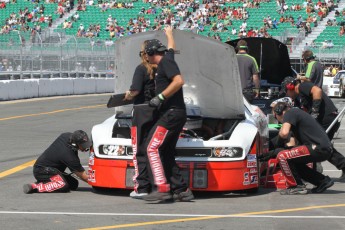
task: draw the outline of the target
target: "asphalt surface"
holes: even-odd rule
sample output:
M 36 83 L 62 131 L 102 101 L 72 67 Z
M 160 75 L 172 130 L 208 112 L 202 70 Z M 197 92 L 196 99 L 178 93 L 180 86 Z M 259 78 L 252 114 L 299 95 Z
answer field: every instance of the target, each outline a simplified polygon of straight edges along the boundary
M 54 98 L 8 102 L 0 102 L 0 225 L 0 229 L 114 229 L 119 228 L 142 229 L 266 229 L 311 229 L 315 230 L 336 229 L 345 229 L 345 183 L 338 182 L 323 194 L 314 194 L 291 196 L 282 196 L 273 189 L 260 189 L 258 193 L 254 195 L 226 193 L 195 193 L 196 200 L 187 203 L 179 202 L 174 203 L 154 204 L 132 199 L 128 196 L 131 191 L 115 190 L 108 190 L 101 193 L 94 193 L 92 189 L 88 184 L 81 182 L 78 190 L 65 194 L 23 194 L 22 185 L 34 181 L 31 164 L 39 155 L 60 133 L 82 129 L 90 134 L 92 126 L 102 122 L 113 114 L 113 109 L 107 109 L 105 105 L 110 95 L 91 95 L 89 96 Z M 345 153 L 345 123 L 342 123 L 338 137 L 335 140 L 335 146 L 341 153 Z M 335 179 L 342 173 L 325 161 L 324 165 L 324 173 Z M 87 166 L 88 154 L 79 153 L 83 165 Z M 345 105 L 345 99 L 334 99 L 339 109 Z

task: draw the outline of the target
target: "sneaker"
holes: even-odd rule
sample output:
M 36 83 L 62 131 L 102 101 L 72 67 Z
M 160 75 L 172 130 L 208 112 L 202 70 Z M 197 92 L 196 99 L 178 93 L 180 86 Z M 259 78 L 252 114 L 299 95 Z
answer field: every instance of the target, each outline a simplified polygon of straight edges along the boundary
M 137 193 L 135 190 L 130 193 L 130 197 L 136 199 L 143 199 L 143 196 L 145 196 L 149 194 L 144 192 L 145 193 Z
M 25 194 L 29 194 L 34 193 L 34 190 L 31 184 L 25 184 L 23 187 L 23 191 Z
M 338 178 L 338 182 L 339 181 L 345 182 L 345 169 L 343 169 L 342 172 L 341 176 Z
M 173 195 L 173 199 L 176 201 L 190 201 L 195 198 L 194 197 L 194 196 L 192 192 L 188 187 L 187 190 L 183 192 L 178 193 L 174 193 Z
M 280 193 L 282 195 L 304 195 L 308 193 L 308 191 L 305 185 L 297 185 L 296 187 L 292 187 L 287 189 L 281 190 Z
M 328 176 L 326 176 L 324 180 L 322 180 L 320 184 L 317 186 L 311 189 L 311 192 L 314 193 L 321 193 L 323 192 L 328 188 L 334 185 L 334 181 Z
M 155 191 L 145 196 L 143 196 L 143 199 L 146 201 L 164 201 L 172 199 L 172 195 L 168 192 L 161 192 Z

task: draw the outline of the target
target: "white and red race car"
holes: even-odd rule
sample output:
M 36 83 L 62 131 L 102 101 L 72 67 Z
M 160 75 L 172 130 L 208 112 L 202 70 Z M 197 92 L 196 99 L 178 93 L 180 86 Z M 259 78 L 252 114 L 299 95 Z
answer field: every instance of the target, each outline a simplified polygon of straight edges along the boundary
M 174 35 L 176 46 L 175 59 L 185 80 L 184 91 L 185 102 L 187 107 L 188 120 L 177 144 L 177 151 L 176 160 L 181 169 L 183 175 L 192 190 L 207 191 L 234 191 L 238 190 L 257 191 L 259 184 L 260 169 L 257 156 L 268 151 L 268 127 L 266 115 L 258 107 L 250 104 L 243 98 L 237 60 L 234 48 L 227 44 L 189 32 L 175 30 Z M 132 159 L 133 154 L 130 135 L 132 104 L 115 108 L 115 114 L 100 124 L 95 125 L 92 129 L 93 150 L 90 154 L 89 163 L 89 183 L 94 189 L 105 188 L 113 188 L 132 189 L 134 170 Z M 123 93 L 129 89 L 135 67 L 140 61 L 138 54 L 141 45 L 144 40 L 156 38 L 166 44 L 166 39 L 164 33 L 160 31 L 136 34 L 119 40 L 115 43 L 116 51 L 116 73 L 115 94 Z M 209 132 L 205 128 L 206 124 L 212 129 L 220 122 L 224 123 L 223 132 L 217 135 Z

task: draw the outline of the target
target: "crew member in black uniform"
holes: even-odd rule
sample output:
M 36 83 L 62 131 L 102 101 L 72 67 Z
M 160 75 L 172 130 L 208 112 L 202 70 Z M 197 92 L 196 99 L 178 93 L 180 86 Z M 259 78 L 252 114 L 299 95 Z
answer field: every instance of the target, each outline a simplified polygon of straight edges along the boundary
M 78 150 L 85 152 L 89 151 L 92 143 L 87 134 L 83 130 L 78 130 L 72 133 L 62 133 L 39 157 L 34 164 L 33 171 L 34 176 L 37 182 L 30 184 L 26 184 L 22 187 L 25 194 L 37 192 L 39 193 L 52 192 L 68 192 L 71 190 L 76 190 L 79 184 L 78 180 L 71 176 L 71 174 L 65 173 L 66 168 L 67 168 L 78 177 L 82 180 L 86 182 L 88 181 L 88 176 L 81 164 L 78 154 Z
M 279 145 L 287 147 L 283 145 L 291 140 L 289 138 L 291 133 L 298 142 L 298 145 L 292 148 L 282 149 L 275 149 L 268 154 L 263 156 L 260 160 L 272 158 L 276 157 L 279 162 L 281 170 L 286 178 L 287 189 L 281 190 L 280 194 L 284 195 L 307 194 L 308 192 L 301 179 L 302 179 L 316 186 L 311 191 L 314 193 L 323 193 L 327 188 L 331 187 L 334 183 L 329 177 L 324 175 L 309 167 L 306 163 L 315 162 L 319 162 L 327 160 L 332 155 L 332 145 L 327 135 L 323 129 L 312 116 L 298 108 L 290 108 L 285 102 L 279 102 L 274 106 L 273 111 L 274 115 L 278 121 L 283 123 L 278 135 Z
M 184 83 L 184 79 L 180 72 L 178 65 L 173 59 L 169 58 L 164 55 L 164 46 L 158 39 L 151 39 L 145 47 L 145 51 L 148 56 L 149 63 L 157 64 L 157 73 L 155 77 L 156 89 L 156 96 L 150 101 L 149 106 L 156 107 L 159 111 L 159 119 L 151 129 L 146 141 L 147 151 L 149 161 L 154 183 L 154 190 L 148 195 L 143 198 L 148 201 L 167 200 L 172 198 L 179 201 L 189 201 L 194 198 L 193 194 L 184 181 L 175 160 L 175 148 L 180 134 L 187 119 L 182 87 Z
M 326 131 L 338 114 L 337 108 L 331 100 L 321 89 L 310 82 L 301 82 L 291 77 L 286 77 L 282 83 L 282 89 L 287 93 L 285 94 L 293 99 L 295 103 L 295 106 L 299 107 L 307 112 L 313 116 Z M 333 147 L 333 155 L 327 160 L 332 164 L 338 169 L 342 170 L 342 174 L 339 180 L 345 180 L 345 157 L 340 153 Z M 327 134 L 331 141 L 338 130 L 341 122 L 337 121 Z
M 151 184 L 148 173 L 147 166 L 148 162 L 146 150 L 146 146 L 144 144 L 148 133 L 158 118 L 156 108 L 148 106 L 148 102 L 155 96 L 155 85 L 154 78 L 156 71 L 157 64 L 150 64 L 147 59 L 147 55 L 145 52 L 145 45 L 147 44 L 148 40 L 143 43 L 139 55 L 142 63 L 138 65 L 135 70 L 130 88 L 125 95 L 125 100 L 134 100 L 132 125 L 131 130 L 131 135 L 133 150 L 133 161 L 135 169 L 134 184 L 134 191 L 130 192 L 130 197 L 139 199 L 151 192 Z M 175 45 L 173 37 L 172 26 L 166 26 L 164 30 L 165 34 L 166 34 L 168 47 L 165 55 L 170 58 L 174 59 L 174 53 Z M 162 53 L 166 48 L 164 45 L 161 49 Z

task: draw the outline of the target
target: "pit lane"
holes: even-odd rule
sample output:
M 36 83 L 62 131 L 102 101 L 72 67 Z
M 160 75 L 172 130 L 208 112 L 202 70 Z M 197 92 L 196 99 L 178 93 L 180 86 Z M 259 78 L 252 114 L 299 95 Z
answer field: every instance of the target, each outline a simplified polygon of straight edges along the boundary
M 128 198 L 129 191 L 113 190 L 102 193 L 93 193 L 91 188 L 85 182 L 80 182 L 80 190 L 66 194 L 33 194 L 27 195 L 22 192 L 22 184 L 33 182 L 32 167 L 24 164 L 36 159 L 41 152 L 62 132 L 82 129 L 90 133 L 92 126 L 103 121 L 113 114 L 113 110 L 104 107 L 110 95 L 94 95 L 92 96 L 52 98 L 46 100 L 27 100 L 9 103 L 0 102 L 0 145 L 1 149 L 0 160 L 0 229 L 111 229 L 120 228 L 143 229 L 248 229 L 321 229 L 344 229 L 345 223 L 345 203 L 344 199 L 345 183 L 337 183 L 323 194 L 310 194 L 303 196 L 283 196 L 271 189 L 260 189 L 259 193 L 254 195 L 223 193 L 195 193 L 196 198 L 194 202 L 182 203 L 151 204 L 143 201 Z M 345 123 L 342 123 L 339 134 L 335 141 L 335 146 L 341 153 L 345 152 Z M 333 178 L 337 178 L 341 172 L 325 161 L 324 165 L 324 173 Z M 333 99 L 338 107 L 345 107 L 345 99 Z M 88 158 L 87 154 L 80 153 L 82 164 L 86 166 Z

